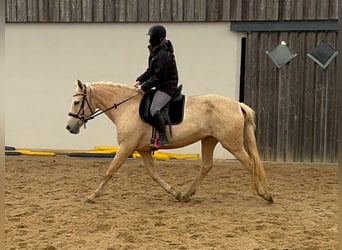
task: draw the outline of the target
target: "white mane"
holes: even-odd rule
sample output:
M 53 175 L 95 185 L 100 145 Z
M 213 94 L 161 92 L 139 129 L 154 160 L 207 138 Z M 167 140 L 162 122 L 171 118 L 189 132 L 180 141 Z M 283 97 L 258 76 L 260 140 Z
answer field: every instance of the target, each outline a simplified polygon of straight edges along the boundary
M 85 83 L 88 84 L 91 86 L 94 85 L 105 85 L 110 86 L 130 89 L 134 89 L 134 87 L 132 86 L 130 86 L 126 84 L 118 82 L 114 82 L 116 83 L 109 81 L 108 82 L 102 81 L 98 81 L 100 82 Z

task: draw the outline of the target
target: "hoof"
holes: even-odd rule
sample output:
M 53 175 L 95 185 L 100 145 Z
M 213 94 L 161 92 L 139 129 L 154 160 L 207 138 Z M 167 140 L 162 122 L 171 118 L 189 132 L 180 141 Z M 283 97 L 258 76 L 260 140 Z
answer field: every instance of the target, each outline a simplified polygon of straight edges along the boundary
M 190 196 L 186 195 L 182 196 L 181 195 L 180 201 L 185 203 L 190 201 Z
M 269 193 L 265 199 L 269 202 L 272 203 L 274 202 L 272 197 Z
M 266 193 L 262 195 L 260 195 L 262 198 L 270 203 L 273 203 L 274 202 L 272 196 L 270 194 Z
M 84 201 L 84 203 L 93 204 L 96 202 L 94 200 L 90 198 L 86 198 Z
M 176 192 L 175 197 L 179 202 L 180 200 L 181 202 L 182 196 L 180 192 Z

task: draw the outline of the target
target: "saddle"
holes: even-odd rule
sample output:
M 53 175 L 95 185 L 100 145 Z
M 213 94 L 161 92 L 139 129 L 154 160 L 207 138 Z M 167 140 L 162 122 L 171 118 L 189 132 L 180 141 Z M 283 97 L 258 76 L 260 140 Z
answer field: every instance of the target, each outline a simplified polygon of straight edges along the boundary
M 185 96 L 181 93 L 182 89 L 182 84 L 177 89 L 177 91 L 169 102 L 161 111 L 165 121 L 166 121 L 166 125 L 175 125 L 180 124 L 183 120 L 184 110 Z M 140 104 L 139 109 L 139 114 L 142 120 L 147 123 L 154 127 L 153 117 L 150 113 L 150 107 L 154 96 L 156 92 L 156 89 L 152 89 L 148 92 L 145 92 Z

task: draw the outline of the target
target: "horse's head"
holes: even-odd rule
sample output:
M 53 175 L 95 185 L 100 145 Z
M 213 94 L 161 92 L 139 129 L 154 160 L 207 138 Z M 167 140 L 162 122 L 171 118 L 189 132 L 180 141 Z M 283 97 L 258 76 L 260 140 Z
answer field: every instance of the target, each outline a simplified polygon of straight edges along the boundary
M 71 109 L 68 115 L 69 117 L 67 121 L 67 124 L 66 128 L 70 133 L 74 134 L 78 134 L 80 131 L 81 126 L 85 124 L 89 119 L 92 119 L 92 115 L 94 114 L 94 109 L 93 109 L 89 99 L 89 90 L 85 84 L 83 84 L 80 80 L 76 80 L 76 92 L 73 96 L 72 105 L 71 104 Z

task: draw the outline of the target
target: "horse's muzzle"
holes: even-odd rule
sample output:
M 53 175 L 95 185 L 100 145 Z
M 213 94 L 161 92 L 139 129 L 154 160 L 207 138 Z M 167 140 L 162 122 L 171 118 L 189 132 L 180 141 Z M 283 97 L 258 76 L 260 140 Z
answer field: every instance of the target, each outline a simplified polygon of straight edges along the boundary
M 74 134 L 78 134 L 80 131 L 79 127 L 73 127 L 69 125 L 67 125 L 66 128 L 70 133 Z

